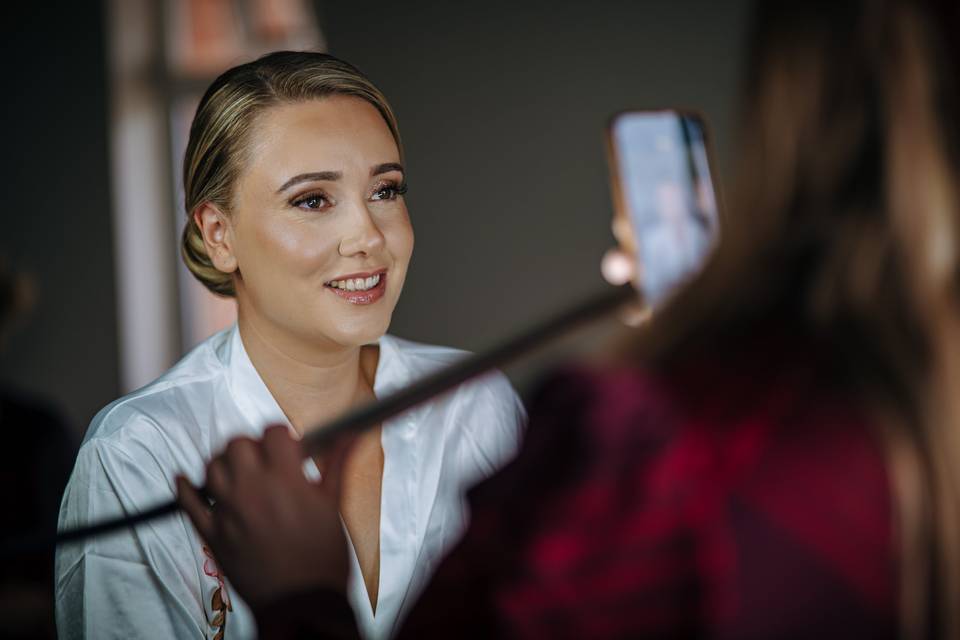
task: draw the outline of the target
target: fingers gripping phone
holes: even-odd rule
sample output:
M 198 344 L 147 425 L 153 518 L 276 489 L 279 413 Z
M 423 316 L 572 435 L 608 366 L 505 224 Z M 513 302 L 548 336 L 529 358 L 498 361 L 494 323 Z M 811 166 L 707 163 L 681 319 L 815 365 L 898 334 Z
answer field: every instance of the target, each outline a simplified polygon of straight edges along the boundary
M 696 112 L 667 109 L 622 112 L 611 118 L 607 131 L 607 138 L 614 204 L 617 216 L 630 222 L 637 276 L 635 282 L 645 303 L 655 308 L 670 296 L 680 285 L 698 272 L 706 262 L 719 239 L 719 208 L 709 161 L 709 145 L 705 121 Z

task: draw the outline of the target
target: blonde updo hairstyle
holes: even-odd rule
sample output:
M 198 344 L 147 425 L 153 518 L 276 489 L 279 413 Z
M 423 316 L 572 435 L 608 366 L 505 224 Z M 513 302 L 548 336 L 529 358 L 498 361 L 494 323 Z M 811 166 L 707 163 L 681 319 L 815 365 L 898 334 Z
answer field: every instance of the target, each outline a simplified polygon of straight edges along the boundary
M 284 52 L 271 53 L 251 62 L 229 69 L 215 80 L 201 99 L 192 123 L 183 166 L 183 181 L 187 221 L 182 236 L 181 253 L 186 266 L 197 279 L 213 293 L 223 296 L 235 297 L 234 276 L 216 268 L 208 255 L 201 231 L 194 217 L 197 207 L 210 202 L 228 215 L 232 209 L 235 186 L 246 160 L 250 133 L 259 115 L 270 106 L 325 98 L 334 95 L 352 96 L 365 100 L 377 109 L 384 118 L 402 156 L 403 152 L 395 116 L 384 95 L 355 67 L 331 55 L 313 52 Z

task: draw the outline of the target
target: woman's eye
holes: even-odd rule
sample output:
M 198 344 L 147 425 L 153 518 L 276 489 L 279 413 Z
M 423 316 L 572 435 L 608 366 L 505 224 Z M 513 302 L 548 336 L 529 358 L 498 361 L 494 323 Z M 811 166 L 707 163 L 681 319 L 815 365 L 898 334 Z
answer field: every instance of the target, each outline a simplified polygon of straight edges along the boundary
M 307 210 L 319 210 L 324 208 L 329 204 L 327 199 L 324 195 L 318 194 L 310 195 L 298 199 L 293 202 L 293 205 L 299 208 Z
M 395 187 L 389 186 L 391 187 L 385 187 L 375 192 L 372 199 L 375 200 L 390 200 L 395 199 L 397 195 L 397 191 Z
M 374 200 L 395 200 L 397 197 L 406 193 L 406 185 L 398 185 L 390 184 L 382 187 L 375 191 L 371 199 Z

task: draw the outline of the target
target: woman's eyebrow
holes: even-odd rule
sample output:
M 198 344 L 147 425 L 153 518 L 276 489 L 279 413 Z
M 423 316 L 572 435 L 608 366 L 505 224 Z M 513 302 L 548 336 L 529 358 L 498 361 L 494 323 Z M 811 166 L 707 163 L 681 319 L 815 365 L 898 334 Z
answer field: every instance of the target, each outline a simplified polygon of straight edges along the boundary
M 322 171 L 309 173 L 299 174 L 286 181 L 277 191 L 278 194 L 284 191 L 294 185 L 302 182 L 311 181 L 334 181 L 338 180 L 342 177 L 342 173 L 338 171 Z
M 371 177 L 392 171 L 398 171 L 404 174 L 404 169 L 402 165 L 398 163 L 392 162 L 390 163 L 385 163 L 374 166 L 371 170 Z
M 278 194 L 299 183 L 310 181 L 336 181 L 342 178 L 342 173 L 338 171 L 323 171 L 319 172 L 315 172 L 299 174 L 286 181 L 277 191 Z M 377 165 L 371 169 L 371 177 L 392 171 L 404 172 L 403 166 L 398 163 L 391 162 Z

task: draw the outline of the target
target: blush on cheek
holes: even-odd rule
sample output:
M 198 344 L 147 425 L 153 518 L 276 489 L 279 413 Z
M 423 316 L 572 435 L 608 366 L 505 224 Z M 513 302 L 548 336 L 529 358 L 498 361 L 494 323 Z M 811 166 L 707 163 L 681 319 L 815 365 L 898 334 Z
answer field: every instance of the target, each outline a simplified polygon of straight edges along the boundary
M 277 225 L 271 229 L 264 230 L 261 236 L 264 253 L 269 255 L 272 263 L 278 266 L 283 264 L 288 265 L 292 272 L 307 275 L 323 269 L 338 259 L 338 245 L 332 234 L 322 234 L 313 229 L 305 228 L 305 225 L 287 225 Z

